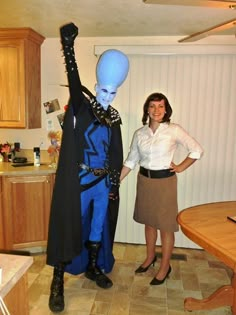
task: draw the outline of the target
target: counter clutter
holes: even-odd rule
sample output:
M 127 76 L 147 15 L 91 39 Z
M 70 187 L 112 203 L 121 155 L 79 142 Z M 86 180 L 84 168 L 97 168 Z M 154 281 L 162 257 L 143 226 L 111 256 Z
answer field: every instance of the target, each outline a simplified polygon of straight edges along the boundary
M 20 175 L 41 175 L 54 174 L 56 170 L 54 170 L 56 169 L 49 166 L 51 165 L 46 163 L 39 165 L 41 166 L 34 166 L 33 163 L 31 163 L 29 162 L 30 165 L 24 165 L 24 167 L 15 167 L 9 162 L 1 162 L 0 165 L 0 176 L 13 175 L 15 176 Z

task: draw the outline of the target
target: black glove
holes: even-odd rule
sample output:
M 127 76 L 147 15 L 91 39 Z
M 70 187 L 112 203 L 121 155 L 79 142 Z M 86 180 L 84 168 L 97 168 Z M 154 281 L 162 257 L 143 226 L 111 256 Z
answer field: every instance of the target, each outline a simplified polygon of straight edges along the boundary
M 119 186 L 115 185 L 112 185 L 109 193 L 109 199 L 112 200 L 117 200 L 119 197 Z
M 61 27 L 60 30 L 61 41 L 62 45 L 64 45 L 73 46 L 75 38 L 77 37 L 78 33 L 78 28 L 74 23 L 70 23 Z

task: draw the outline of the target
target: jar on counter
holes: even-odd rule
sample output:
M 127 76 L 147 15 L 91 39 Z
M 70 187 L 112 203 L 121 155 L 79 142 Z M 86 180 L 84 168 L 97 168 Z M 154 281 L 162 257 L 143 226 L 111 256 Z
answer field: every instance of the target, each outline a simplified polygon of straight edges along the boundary
M 38 147 L 34 147 L 33 151 L 34 153 L 34 166 L 40 166 L 40 148 Z

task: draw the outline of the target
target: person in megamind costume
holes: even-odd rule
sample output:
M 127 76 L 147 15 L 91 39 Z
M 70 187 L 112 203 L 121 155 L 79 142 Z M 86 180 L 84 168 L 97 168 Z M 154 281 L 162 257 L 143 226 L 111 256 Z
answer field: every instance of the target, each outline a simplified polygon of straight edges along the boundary
M 114 283 L 104 274 L 111 271 L 114 263 L 112 249 L 117 221 L 119 202 L 119 177 L 123 162 L 123 151 L 120 125 L 121 119 L 118 112 L 110 104 L 115 97 L 118 87 L 123 83 L 127 76 L 129 68 L 129 62 L 127 56 L 119 50 L 112 49 L 104 52 L 99 58 L 96 69 L 97 83 L 95 87 L 96 97 L 86 88 L 81 83 L 74 53 L 74 41 L 78 34 L 78 27 L 71 23 L 60 27 L 61 41 L 65 59 L 70 95 L 69 105 L 63 123 L 63 133 L 60 153 L 51 205 L 47 251 L 47 264 L 54 267 L 49 300 L 49 307 L 52 312 L 61 312 L 64 308 L 64 271 L 74 274 L 85 272 L 86 277 L 94 281 L 100 288 L 110 288 Z

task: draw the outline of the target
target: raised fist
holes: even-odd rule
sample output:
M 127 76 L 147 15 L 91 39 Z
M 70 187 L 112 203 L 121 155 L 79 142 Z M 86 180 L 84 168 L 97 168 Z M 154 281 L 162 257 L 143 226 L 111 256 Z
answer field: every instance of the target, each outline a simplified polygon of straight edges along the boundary
M 74 43 L 74 41 L 78 34 L 78 28 L 74 23 L 70 23 L 61 27 L 60 29 L 61 43 L 64 45 L 72 46 Z

